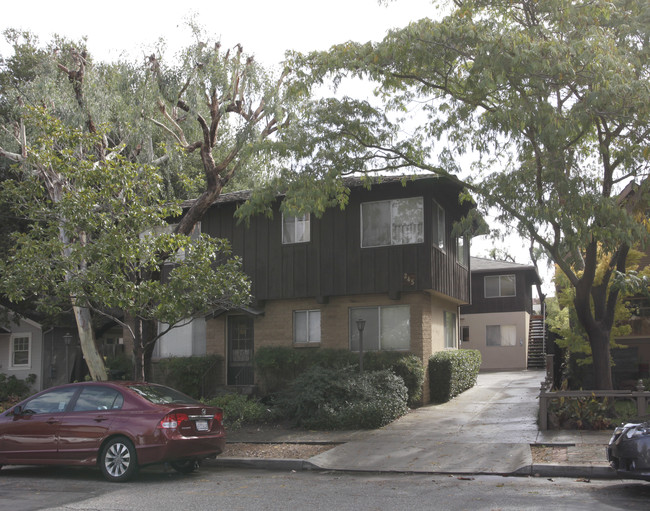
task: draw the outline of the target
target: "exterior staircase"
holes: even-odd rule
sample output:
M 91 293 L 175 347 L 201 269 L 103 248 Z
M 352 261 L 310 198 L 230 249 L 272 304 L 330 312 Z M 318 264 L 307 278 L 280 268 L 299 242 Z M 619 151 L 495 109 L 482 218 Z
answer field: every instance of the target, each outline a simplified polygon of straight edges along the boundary
M 531 315 L 528 348 L 528 354 L 527 367 L 530 369 L 544 369 L 546 366 L 546 330 L 545 319 L 543 315 L 536 315 L 532 317 Z

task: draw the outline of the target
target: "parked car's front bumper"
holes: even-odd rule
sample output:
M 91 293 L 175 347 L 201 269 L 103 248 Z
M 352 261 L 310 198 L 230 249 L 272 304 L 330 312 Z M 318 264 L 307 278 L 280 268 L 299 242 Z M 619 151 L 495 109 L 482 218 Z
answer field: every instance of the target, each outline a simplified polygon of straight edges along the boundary
M 620 477 L 635 479 L 641 479 L 650 481 L 650 423 L 646 422 L 644 423 L 631 423 L 617 428 L 611 438 L 607 448 L 607 458 L 610 464 L 616 471 Z

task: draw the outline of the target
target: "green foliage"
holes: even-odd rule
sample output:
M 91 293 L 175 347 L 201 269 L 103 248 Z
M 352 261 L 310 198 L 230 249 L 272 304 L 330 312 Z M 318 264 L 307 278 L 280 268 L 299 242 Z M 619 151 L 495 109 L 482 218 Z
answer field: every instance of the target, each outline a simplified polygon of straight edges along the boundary
M 429 360 L 429 379 L 431 402 L 445 403 L 475 385 L 481 363 L 481 353 L 477 350 L 460 350 L 436 352 Z
M 421 359 L 415 355 L 389 351 L 364 352 L 364 369 L 375 370 L 380 370 L 389 369 L 395 374 L 403 379 L 408 391 L 408 404 L 413 407 L 419 405 L 422 399 L 422 393 L 425 375 L 425 369 Z
M 593 395 L 590 397 L 562 397 L 551 401 L 548 408 L 549 421 L 552 427 L 558 427 L 562 429 L 580 429 L 597 430 L 606 429 L 611 426 L 613 412 L 608 402 L 607 398 L 600 400 Z
M 330 368 L 343 367 L 354 363 L 358 356 L 346 350 L 322 349 L 298 349 L 291 347 L 261 347 L 255 351 L 255 369 L 260 381 L 263 392 L 272 393 L 284 388 L 299 375 L 308 368 L 314 365 Z
M 133 380 L 133 361 L 131 356 L 122 353 L 117 355 L 105 358 L 105 364 L 110 380 Z
M 358 367 L 359 355 L 348 350 L 328 349 L 297 349 L 290 347 L 260 347 L 255 354 L 255 367 L 263 389 L 267 393 L 272 393 L 284 388 L 305 370 L 315 365 L 326 368 L 339 368 L 351 365 Z M 425 371 L 422 362 L 417 356 L 400 352 L 386 351 L 370 351 L 364 353 L 364 369 L 374 371 L 389 369 L 404 380 L 408 390 L 408 401 L 410 406 L 415 406 L 421 402 Z
M 162 322 L 172 327 L 184 320 L 217 308 L 227 309 L 248 303 L 251 282 L 241 269 L 241 259 L 232 256 L 229 242 L 205 236 L 195 237 L 174 233 L 168 221 L 181 213 L 179 203 L 167 201 L 162 191 L 161 179 L 154 168 L 128 161 L 115 151 L 98 161 L 94 154 L 103 137 L 67 127 L 43 111 L 32 111 L 30 121 L 40 126 L 39 136 L 28 150 L 28 164 L 45 172 L 40 177 L 26 166 L 11 179 L 3 182 L 0 188 L 1 198 L 13 207 L 14 214 L 30 222 L 27 230 L 13 233 L 10 255 L 0 263 L 1 289 L 14 302 L 32 299 L 39 311 L 52 316 L 70 308 L 70 297 L 74 296 L 76 305 L 97 311 L 118 321 L 123 312 L 138 320 Z M 170 270 L 164 280 L 159 277 L 163 265 Z M 44 183 L 48 183 L 49 194 L 44 194 Z
M 177 389 L 186 394 L 196 399 L 200 399 L 208 396 L 215 391 L 214 375 L 223 363 L 223 358 L 219 355 L 207 355 L 205 356 L 179 357 L 164 358 L 159 361 L 159 374 L 156 379 L 165 384 Z
M 359 373 L 352 366 L 337 369 L 313 366 L 296 378 L 289 388 L 279 394 L 276 404 L 284 417 L 294 420 L 300 427 L 315 429 L 372 429 L 384 426 L 402 415 L 408 410 L 407 401 L 407 390 L 402 379 L 389 370 Z
M 31 374 L 23 380 L 18 378 L 14 375 L 7 376 L 6 374 L 0 372 L 0 402 L 14 404 L 29 396 L 33 391 L 32 386 L 35 382 L 37 378 L 37 374 Z
M 227 394 L 217 396 L 207 401 L 206 404 L 219 407 L 223 409 L 224 417 L 224 425 L 231 430 L 238 429 L 243 425 L 248 425 L 257 424 L 265 422 L 271 418 L 271 412 L 264 404 L 253 398 L 240 394 Z

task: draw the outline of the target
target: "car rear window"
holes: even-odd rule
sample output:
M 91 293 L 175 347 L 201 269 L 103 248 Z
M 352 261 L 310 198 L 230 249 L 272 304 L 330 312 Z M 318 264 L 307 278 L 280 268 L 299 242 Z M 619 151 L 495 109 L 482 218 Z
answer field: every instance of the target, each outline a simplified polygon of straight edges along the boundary
M 174 389 L 168 387 L 156 385 L 129 385 L 128 388 L 147 400 L 155 404 L 170 404 L 174 403 L 193 404 L 200 404 L 200 402 Z

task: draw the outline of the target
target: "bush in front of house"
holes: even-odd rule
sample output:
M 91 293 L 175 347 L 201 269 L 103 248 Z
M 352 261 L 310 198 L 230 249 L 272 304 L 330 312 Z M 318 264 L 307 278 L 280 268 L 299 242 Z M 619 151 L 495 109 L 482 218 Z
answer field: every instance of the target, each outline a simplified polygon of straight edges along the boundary
M 430 357 L 428 368 L 431 402 L 444 403 L 475 385 L 481 363 L 481 353 L 477 350 L 462 350 L 444 351 L 436 353 Z
M 37 374 L 29 374 L 24 380 L 18 378 L 14 375 L 7 376 L 6 374 L 0 372 L 0 412 L 13 405 L 32 394 L 33 391 L 32 386 L 35 382 L 37 378 Z
M 271 412 L 266 406 L 255 399 L 245 395 L 239 394 L 224 394 L 213 398 L 205 402 L 210 406 L 216 406 L 222 408 L 224 416 L 224 425 L 229 429 L 238 429 L 243 425 L 248 425 L 264 423 L 271 418 Z
M 257 350 L 255 356 L 255 368 L 260 380 L 260 384 L 264 393 L 273 393 L 285 388 L 302 373 L 309 368 L 316 365 L 322 367 L 335 369 L 350 366 L 358 367 L 359 355 L 348 350 L 338 349 L 298 349 L 291 347 L 263 347 Z M 408 390 L 408 402 L 410 406 L 416 406 L 421 401 L 423 384 L 425 375 L 425 369 L 421 359 L 410 353 L 390 351 L 370 351 L 364 353 L 364 369 L 374 371 L 389 369 L 402 378 Z
M 389 369 L 398 376 L 402 378 L 408 390 L 408 404 L 412 407 L 419 405 L 422 398 L 422 393 L 425 376 L 425 369 L 421 359 L 415 355 L 408 353 L 389 351 L 376 351 L 364 353 L 364 368 L 371 370 L 378 370 Z
M 207 397 L 214 395 L 219 378 L 214 376 L 220 371 L 223 364 L 223 357 L 219 355 L 204 355 L 206 356 L 174 357 L 162 359 L 157 364 L 152 381 L 172 387 L 196 399 Z
M 374 429 L 388 424 L 408 411 L 408 392 L 402 379 L 389 370 L 360 372 L 352 366 L 340 368 L 328 368 L 315 365 L 308 369 L 296 378 L 287 389 L 280 393 L 276 399 L 277 412 L 287 418 L 295 421 L 298 426 L 310 429 L 340 430 L 347 429 Z

